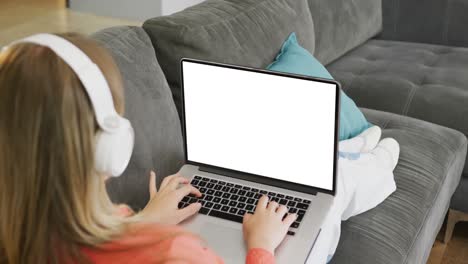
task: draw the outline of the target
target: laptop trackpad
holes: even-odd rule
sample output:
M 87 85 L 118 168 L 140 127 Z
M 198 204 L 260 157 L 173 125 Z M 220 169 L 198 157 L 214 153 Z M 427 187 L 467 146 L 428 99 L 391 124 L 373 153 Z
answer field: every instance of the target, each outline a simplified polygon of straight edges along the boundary
M 245 261 L 245 248 L 243 238 L 242 230 L 229 227 L 211 222 L 204 223 L 202 228 L 203 232 L 203 236 L 207 241 L 210 247 L 219 255 L 224 259 L 226 263 L 240 263 Z

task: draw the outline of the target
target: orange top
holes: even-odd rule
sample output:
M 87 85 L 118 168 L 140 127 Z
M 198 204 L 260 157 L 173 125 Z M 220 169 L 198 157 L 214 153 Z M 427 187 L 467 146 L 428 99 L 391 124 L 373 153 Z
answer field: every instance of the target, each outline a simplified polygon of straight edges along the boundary
M 127 231 L 125 235 L 111 242 L 102 245 L 96 248 L 83 248 L 82 252 L 94 263 L 161 263 L 180 264 L 185 263 L 216 264 L 225 263 L 213 251 L 204 246 L 200 238 L 192 234 L 177 226 L 168 226 L 156 224 L 135 224 Z M 264 249 L 256 248 L 249 251 L 246 260 L 246 264 L 271 264 L 275 263 L 274 255 Z

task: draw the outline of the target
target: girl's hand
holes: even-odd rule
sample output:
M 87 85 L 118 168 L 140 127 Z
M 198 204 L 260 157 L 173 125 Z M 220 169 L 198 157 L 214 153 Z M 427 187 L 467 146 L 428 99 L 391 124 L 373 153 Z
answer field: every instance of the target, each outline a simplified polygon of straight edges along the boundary
M 283 217 L 287 214 L 288 210 L 286 206 L 273 202 L 268 202 L 268 196 L 263 195 L 259 200 L 254 214 L 245 214 L 243 221 L 243 229 L 244 237 L 248 250 L 255 248 L 261 248 L 271 252 L 273 254 L 278 245 L 280 244 L 286 235 L 290 226 L 297 218 L 297 214 L 288 214 L 283 221 Z
M 202 196 L 199 190 L 189 184 L 188 180 L 182 177 L 177 174 L 166 177 L 162 182 L 158 192 L 156 188 L 156 174 L 151 170 L 149 187 L 150 193 L 150 200 L 146 206 L 138 215 L 141 218 L 145 221 L 166 224 L 177 224 L 198 212 L 201 207 L 201 203 L 194 203 L 182 209 L 178 209 L 178 204 L 187 194 L 193 194 L 198 197 Z M 179 188 L 179 184 L 184 186 Z
M 115 205 L 116 213 L 118 215 L 124 217 L 130 217 L 134 215 L 135 214 L 134 212 L 128 205 L 124 204 L 117 204 L 119 205 Z

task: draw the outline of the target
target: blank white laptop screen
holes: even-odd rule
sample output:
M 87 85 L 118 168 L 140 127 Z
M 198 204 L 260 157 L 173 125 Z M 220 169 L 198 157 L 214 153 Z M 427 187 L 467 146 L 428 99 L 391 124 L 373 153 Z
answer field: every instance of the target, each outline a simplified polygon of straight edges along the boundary
M 332 191 L 333 187 L 335 144 L 335 136 L 337 92 L 336 84 L 301 79 L 230 68 L 188 61 L 183 61 L 183 77 L 187 160 L 193 162 L 234 170 Z

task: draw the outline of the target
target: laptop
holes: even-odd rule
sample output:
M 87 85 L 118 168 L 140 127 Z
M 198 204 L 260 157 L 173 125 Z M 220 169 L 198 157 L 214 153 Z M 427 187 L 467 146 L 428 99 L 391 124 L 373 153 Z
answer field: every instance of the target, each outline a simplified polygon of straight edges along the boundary
M 185 147 L 185 164 L 179 172 L 203 193 L 203 197 L 186 196 L 179 205 L 179 209 L 199 201 L 203 205 L 198 214 L 180 224 L 197 234 L 228 263 L 244 263 L 247 254 L 242 232 L 242 219 L 246 212 L 254 212 L 258 199 L 264 194 L 274 201 L 287 206 L 290 213 L 298 213 L 298 219 L 292 224 L 286 237 L 275 252 L 277 263 L 305 263 L 320 233 L 320 228 L 329 209 L 336 189 L 338 130 L 340 90 L 338 83 L 331 80 L 319 79 L 264 70 L 190 59 L 181 59 L 181 67 L 183 111 L 182 118 Z

